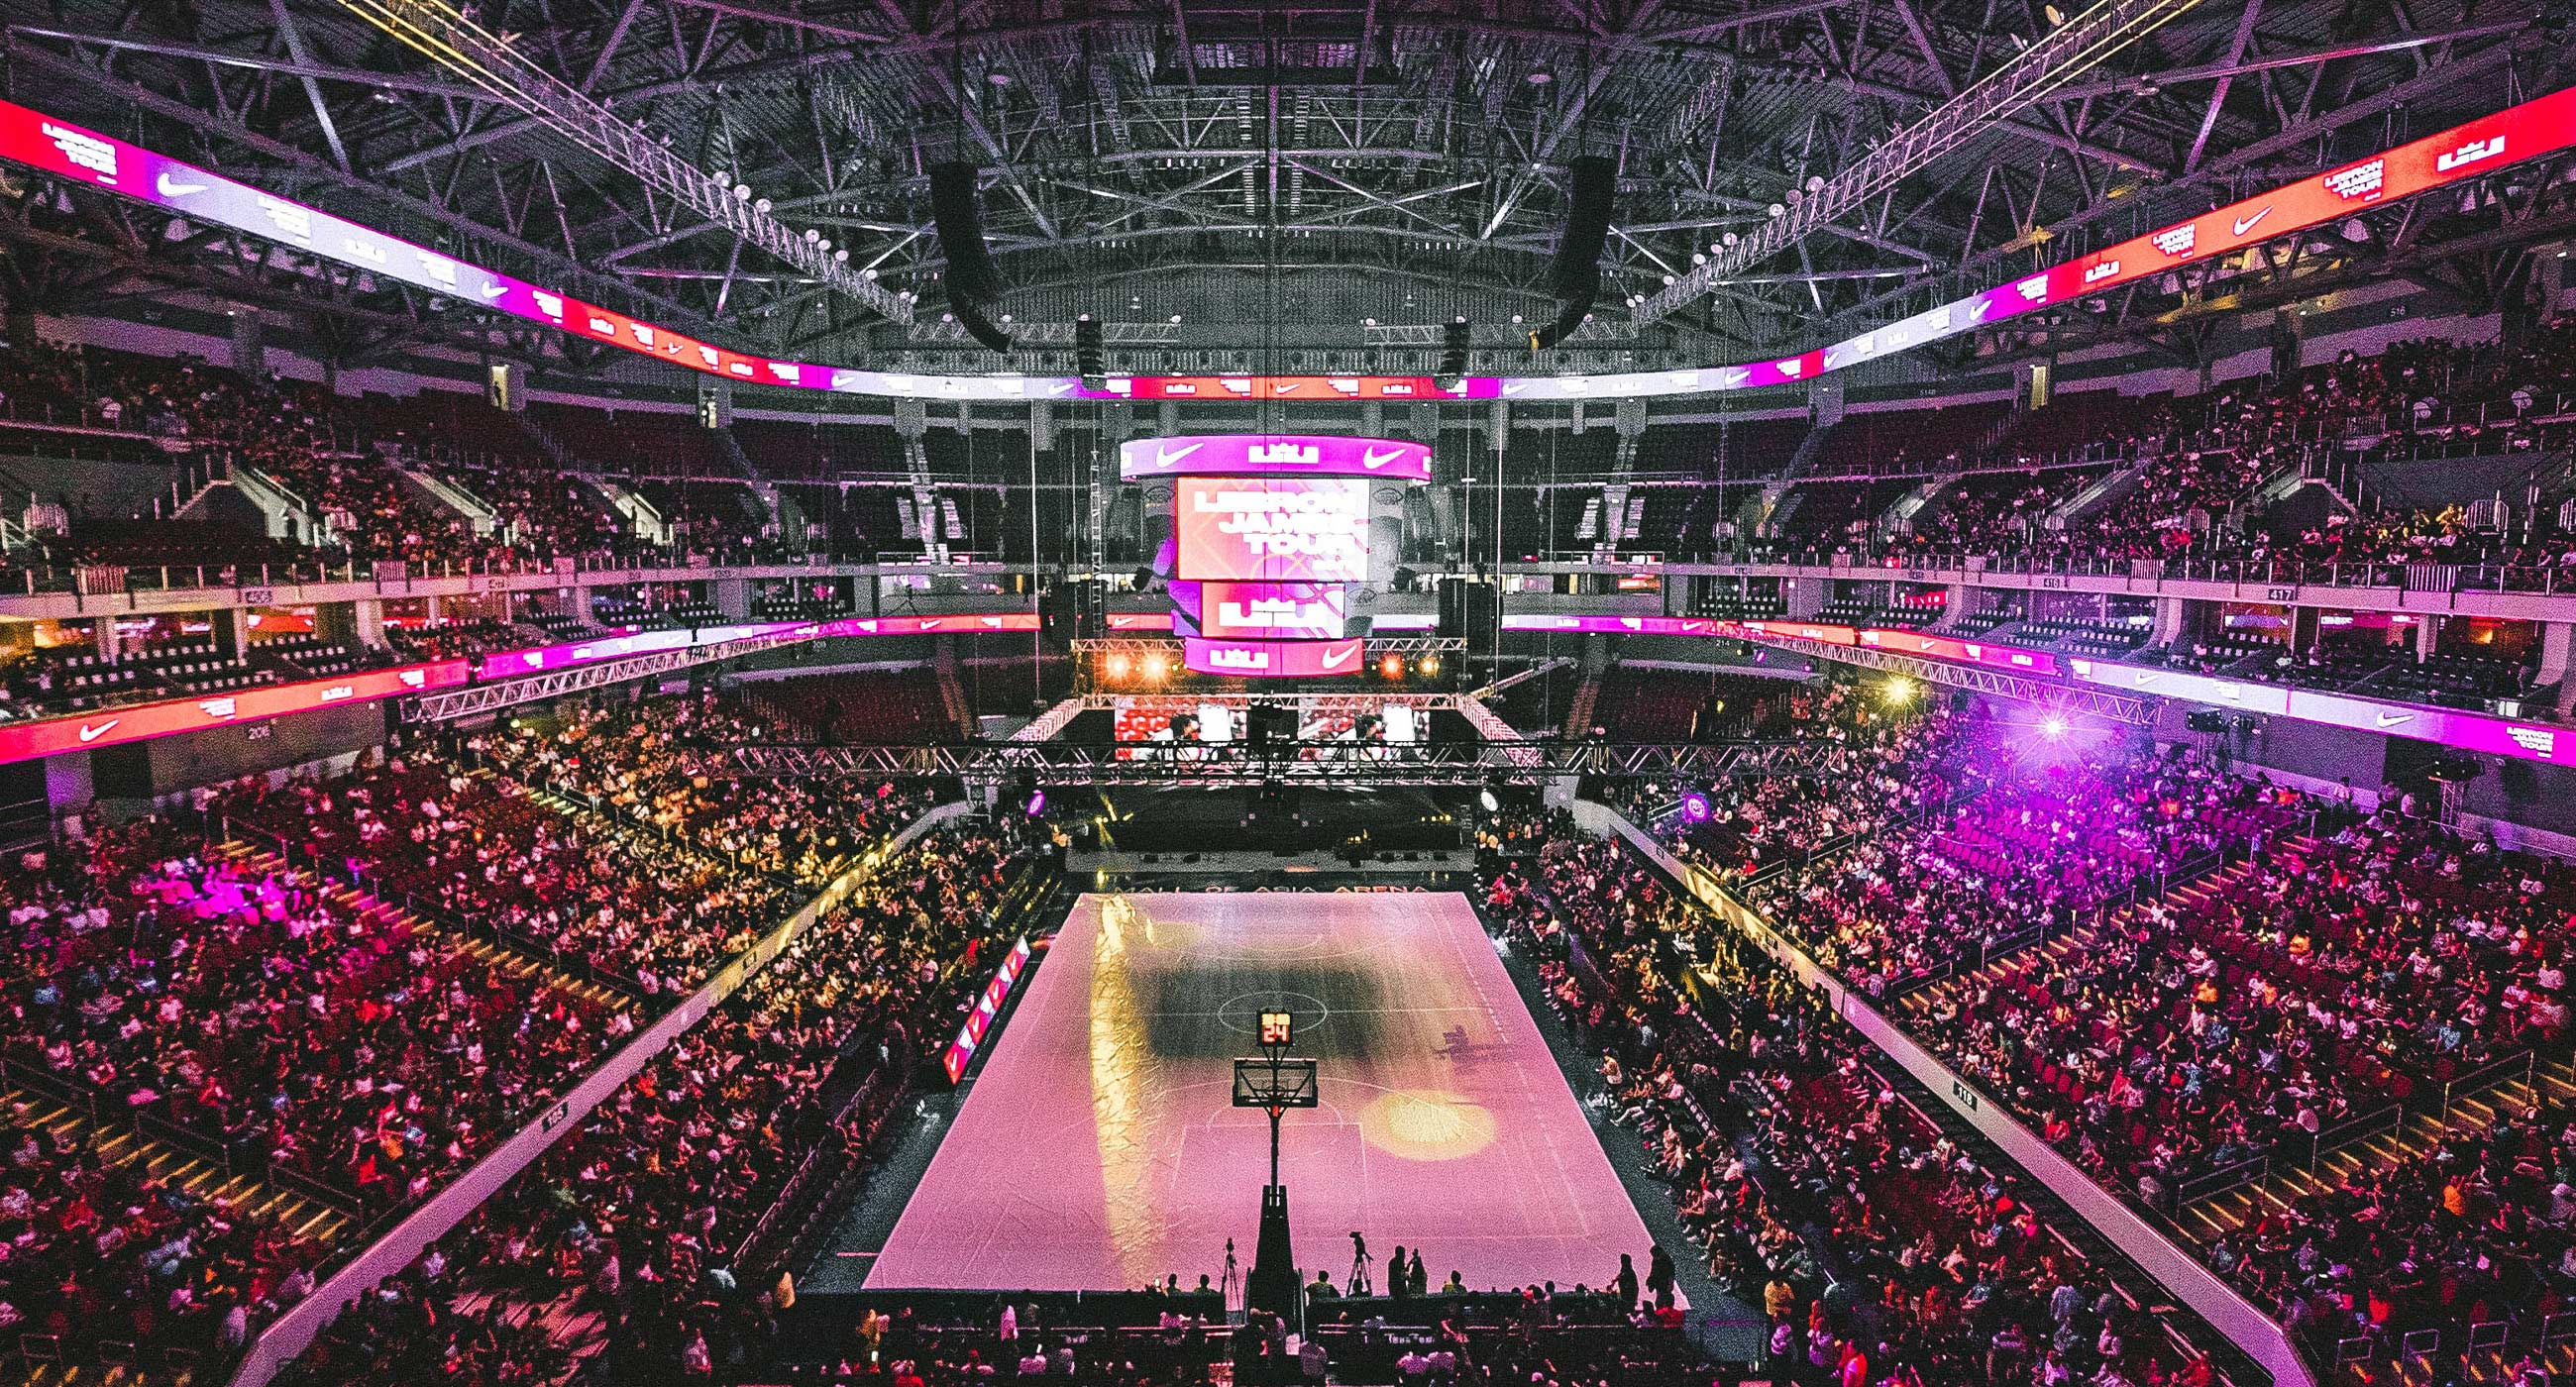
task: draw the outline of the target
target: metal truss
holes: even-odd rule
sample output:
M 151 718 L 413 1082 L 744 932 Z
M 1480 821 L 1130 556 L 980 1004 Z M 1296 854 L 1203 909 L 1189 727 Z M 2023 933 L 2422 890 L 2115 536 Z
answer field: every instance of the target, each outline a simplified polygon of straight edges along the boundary
M 1789 191 L 1754 232 L 1722 246 L 1709 260 L 1633 309 L 1631 321 L 1650 324 L 1744 271 L 1797 244 L 1811 232 L 1861 209 L 1899 182 L 1976 139 L 2193 6 L 2199 0 L 2102 0 L 1969 88 L 1819 184 Z
M 1118 654 L 1141 655 L 1160 654 L 1177 658 L 1181 649 L 1179 638 L 1115 636 L 1081 638 L 1070 642 L 1076 656 Z M 1365 637 L 1365 650 L 1372 655 L 1394 654 L 1406 656 L 1463 653 L 1467 647 L 1464 637 L 1408 636 Z M 1335 691 L 1318 689 L 1297 692 L 1328 693 Z M 1290 696 L 1290 691 L 1282 690 L 1281 697 Z
M 1464 316 L 1477 330 L 1472 372 L 1511 371 L 1512 315 L 1542 316 L 1571 158 L 1617 150 L 1622 167 L 1597 319 L 1555 370 L 1650 370 L 1781 351 L 1968 291 L 2053 238 L 2052 256 L 2360 147 L 2373 120 L 2400 106 L 2419 130 L 2493 110 L 2497 92 L 2551 91 L 2576 70 L 2529 13 L 2423 0 L 2395 28 L 2344 37 L 2338 0 L 2199 5 L 2072 82 L 2100 13 L 2147 16 L 2186 0 L 2116 0 L 2052 32 L 2024 6 L 1961 0 L 1752 0 L 1724 14 L 1656 1 L 1605 10 L 1564 1 L 1245 7 L 1135 0 L 952 13 L 887 3 L 822 12 L 760 0 L 609 0 L 574 12 L 502 10 L 451 0 L 227 0 L 185 37 L 2 0 L 9 60 L 45 78 L 38 106 L 223 166 L 235 175 L 709 338 L 787 356 L 898 370 L 993 370 L 996 362 L 911 302 L 944 273 L 921 168 L 954 157 L 986 169 L 985 240 L 1004 266 L 1021 370 L 1069 374 L 1071 322 L 1085 312 L 1105 326 L 1112 371 L 1428 373 L 1439 350 L 1429 327 Z M 369 324 L 380 357 L 450 330 L 494 330 L 475 305 L 352 285 L 313 296 L 324 313 L 355 297 L 429 318 L 411 333 Z M 136 228 L 156 262 L 222 269 L 226 245 Z M 484 348 L 595 370 L 588 344 L 528 334 Z M 92 268 L 39 266 L 40 290 L 77 303 Z M 1987 135 L 1973 162 L 1949 142 Z
M 1583 742 L 1455 742 L 1399 746 L 1326 742 L 1211 746 L 1127 743 L 1110 744 L 1018 743 L 978 747 L 759 745 L 735 749 L 736 768 L 745 776 L 808 780 L 958 778 L 977 785 L 995 785 L 1022 777 L 1039 786 L 1138 785 L 1196 786 L 1297 785 L 1468 788 L 1497 784 L 1537 784 L 1564 776 L 1704 782 L 1725 777 L 1799 773 L 1822 769 L 1835 747 L 1819 743 L 1622 744 Z
M 607 107 L 554 75 L 440 0 L 341 0 L 351 12 L 456 74 L 459 78 L 645 184 L 659 190 L 824 285 L 896 322 L 911 320 L 911 302 L 849 267 L 847 250 L 835 252 L 815 230 L 798 235 L 773 216 L 768 198 L 753 202 L 748 185 L 712 175 L 677 157 L 645 130 L 614 115 Z
M 2153 726 L 2162 700 L 2119 693 L 2087 684 L 2065 684 L 1866 647 L 1838 645 L 1783 636 L 1763 635 L 1746 639 L 1804 655 L 1905 675 L 1925 682 L 2017 700 L 2046 710 L 2080 714 L 2138 726 Z
M 661 652 L 422 695 L 403 704 L 402 719 L 408 723 L 439 723 L 711 664 L 779 646 L 776 638 L 760 638 Z

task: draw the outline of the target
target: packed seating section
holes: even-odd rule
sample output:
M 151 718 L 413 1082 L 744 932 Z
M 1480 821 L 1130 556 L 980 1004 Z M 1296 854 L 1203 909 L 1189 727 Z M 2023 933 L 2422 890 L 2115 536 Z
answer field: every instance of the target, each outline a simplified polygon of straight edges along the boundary
M 2036 763 L 1999 754 L 2029 729 L 1971 727 L 1946 745 L 1927 737 L 1878 780 L 1841 776 L 1806 811 L 1885 815 L 1884 789 L 1972 765 L 2007 769 L 1967 799 L 1778 867 L 1734 841 L 1725 809 L 1700 822 L 1651 791 L 1636 803 L 1684 857 L 1712 868 L 1737 893 L 2107 1187 L 2132 1197 L 2301 1337 L 2319 1363 L 2391 1366 L 2409 1347 L 2462 1361 L 2472 1324 L 2487 1326 L 2486 1371 L 2534 1362 L 2576 1284 L 2574 1073 L 2566 1068 L 2565 958 L 2576 943 L 2576 871 L 2440 827 L 2398 791 L 2308 797 L 2181 753 L 2163 757 L 2117 745 L 2074 748 Z M 1853 735 L 1865 704 L 1838 710 Z

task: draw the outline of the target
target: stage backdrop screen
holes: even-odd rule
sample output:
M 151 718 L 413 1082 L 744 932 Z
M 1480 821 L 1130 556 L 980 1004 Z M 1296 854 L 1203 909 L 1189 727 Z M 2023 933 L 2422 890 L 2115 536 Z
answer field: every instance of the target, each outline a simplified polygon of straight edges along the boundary
M 1201 588 L 1200 628 L 1207 636 L 1223 638 L 1237 637 L 1336 640 L 1344 637 L 1347 620 L 1346 589 L 1335 584 L 1209 582 Z
M 1189 477 L 1179 479 L 1176 575 L 1182 579 L 1281 583 L 1352 582 L 1368 579 L 1370 502 L 1368 481 L 1355 479 L 1232 479 Z

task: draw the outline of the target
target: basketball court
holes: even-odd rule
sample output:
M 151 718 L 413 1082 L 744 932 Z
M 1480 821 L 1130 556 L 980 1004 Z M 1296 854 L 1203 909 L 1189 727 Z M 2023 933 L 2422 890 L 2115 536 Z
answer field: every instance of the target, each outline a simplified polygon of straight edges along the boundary
M 1296 1018 L 1295 1053 L 1319 1061 L 1321 1106 L 1287 1114 L 1280 1153 L 1301 1270 L 1345 1282 L 1358 1229 L 1376 1257 L 1420 1247 L 1434 1289 L 1455 1269 L 1476 1289 L 1540 1282 L 1604 1284 L 1628 1251 L 1642 1271 L 1651 1239 L 1467 900 L 1456 893 L 1169 893 L 1081 897 L 868 1274 L 868 1289 L 1084 1290 L 1220 1276 L 1230 1237 L 1248 1275 L 1270 1151 L 1265 1113 L 1231 1107 L 1233 1059 L 1258 1053 L 1257 1014 L 1283 1004 Z

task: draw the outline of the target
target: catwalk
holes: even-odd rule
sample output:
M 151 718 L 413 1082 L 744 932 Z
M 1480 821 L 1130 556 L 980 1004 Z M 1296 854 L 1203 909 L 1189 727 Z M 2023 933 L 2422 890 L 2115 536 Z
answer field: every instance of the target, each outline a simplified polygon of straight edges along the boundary
M 1625 1250 L 1644 1266 L 1649 1237 L 1465 898 L 1444 894 L 1170 894 L 1082 897 L 869 1274 L 869 1288 L 1106 1289 L 1220 1274 L 1230 1236 L 1248 1273 L 1268 1155 L 1265 1115 L 1230 1107 L 1232 1058 L 1256 1053 L 1256 1013 L 1281 1002 L 1297 1017 L 1297 1052 L 1320 1060 L 1322 1106 L 1287 1116 L 1281 1153 L 1301 1268 L 1346 1280 L 1355 1228 L 1381 1259 L 1397 1245 L 1421 1249 L 1434 1287 L 1456 1269 L 1473 1288 L 1540 1282 L 1602 1284 Z

